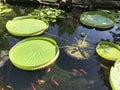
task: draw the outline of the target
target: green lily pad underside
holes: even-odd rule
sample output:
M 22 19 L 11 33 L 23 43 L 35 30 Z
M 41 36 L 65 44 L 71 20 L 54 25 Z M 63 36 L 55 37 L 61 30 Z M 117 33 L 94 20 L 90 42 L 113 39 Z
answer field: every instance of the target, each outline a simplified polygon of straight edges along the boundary
M 114 17 L 106 13 L 94 11 L 90 11 L 92 12 L 86 12 L 82 14 L 81 13 L 80 19 L 81 23 L 83 23 L 85 25 L 92 27 L 104 29 L 110 28 L 114 26 L 115 22 L 115 21 Z
M 106 42 L 103 41 L 99 42 L 96 48 L 96 51 L 98 54 L 99 55 L 105 59 L 115 61 L 119 59 L 120 57 L 120 47 L 117 45 L 110 42 Z
M 10 33 L 16 36 L 29 36 L 39 33 L 40 35 L 40 31 L 42 33 L 47 29 L 49 25 L 46 23 L 40 20 L 34 19 L 30 18 L 32 19 L 26 19 L 12 20 L 13 21 L 10 20 L 7 22 L 6 27 L 9 33 Z
M 49 65 L 54 62 L 57 58 L 59 53 L 59 51 L 58 47 L 56 43 L 53 39 L 45 37 L 30 37 L 32 38 L 28 38 L 22 41 L 21 41 L 18 43 L 10 50 L 9 55 L 11 61 L 15 66 L 24 70 L 32 70 L 40 68 L 43 68 Z
M 110 73 L 110 77 L 109 78 L 112 89 L 113 90 L 120 90 L 120 63 L 117 64 L 116 63 L 114 67 L 111 67 Z

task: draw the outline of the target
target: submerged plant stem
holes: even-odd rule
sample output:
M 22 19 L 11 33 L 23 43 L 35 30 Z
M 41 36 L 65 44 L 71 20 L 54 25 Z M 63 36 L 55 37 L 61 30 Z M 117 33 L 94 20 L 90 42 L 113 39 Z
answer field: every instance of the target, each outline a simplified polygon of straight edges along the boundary
M 91 31 L 96 29 L 94 27 L 93 29 L 88 31 L 88 32 L 81 42 L 81 46 L 83 43 L 87 38 L 90 32 Z
M 81 46 L 83 43 L 87 38 L 91 30 L 88 31 L 88 32 L 81 42 Z

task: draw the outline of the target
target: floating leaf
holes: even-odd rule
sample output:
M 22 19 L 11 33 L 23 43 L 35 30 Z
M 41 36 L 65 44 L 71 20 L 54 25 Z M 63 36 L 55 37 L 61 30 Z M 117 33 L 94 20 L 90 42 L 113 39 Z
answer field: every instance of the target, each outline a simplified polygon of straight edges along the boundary
M 28 19 L 22 19 L 18 18 L 20 19 L 16 18 L 19 20 L 14 19 L 16 20 L 12 19 L 14 20 L 9 20 L 6 25 L 6 27 L 9 33 L 10 33 L 16 36 L 30 36 L 35 35 L 39 33 L 40 35 L 42 33 L 47 29 L 49 25 L 46 23 L 40 20 L 30 18 Z
M 96 48 L 96 52 L 99 53 L 97 54 L 104 58 L 108 60 L 116 61 L 117 60 L 120 58 L 120 46 L 116 44 L 109 42 L 105 41 L 107 42 L 103 41 L 100 41 L 102 42 L 99 42 Z
M 117 63 L 115 63 L 114 67 L 111 67 L 110 74 L 110 85 L 111 83 L 112 90 L 120 90 L 120 64 L 117 60 Z
M 94 11 L 90 11 L 92 12 L 83 12 L 85 13 L 81 14 L 80 19 L 81 23 L 82 23 L 87 26 L 98 28 L 103 29 L 105 29 L 113 27 L 115 23 L 115 20 L 113 16 L 109 14 L 102 12 Z
M 10 50 L 9 55 L 11 62 L 17 67 L 24 70 L 34 70 L 46 67 L 52 63 L 56 60 L 59 54 L 59 50 L 57 45 L 55 41 L 53 39 L 45 37 L 30 37 L 32 38 L 28 38 L 22 41 L 21 41 L 18 43 Z

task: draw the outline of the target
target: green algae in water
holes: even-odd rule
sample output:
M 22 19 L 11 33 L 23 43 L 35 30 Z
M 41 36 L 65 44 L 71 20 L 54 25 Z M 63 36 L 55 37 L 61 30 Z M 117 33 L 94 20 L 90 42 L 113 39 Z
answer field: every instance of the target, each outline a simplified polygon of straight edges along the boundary
M 101 41 L 101 43 L 100 41 L 96 48 L 96 50 L 98 54 L 99 55 L 104 58 L 108 60 L 116 61 L 117 60 L 120 58 L 120 47 L 117 45 L 113 43 L 109 42 L 105 42 Z

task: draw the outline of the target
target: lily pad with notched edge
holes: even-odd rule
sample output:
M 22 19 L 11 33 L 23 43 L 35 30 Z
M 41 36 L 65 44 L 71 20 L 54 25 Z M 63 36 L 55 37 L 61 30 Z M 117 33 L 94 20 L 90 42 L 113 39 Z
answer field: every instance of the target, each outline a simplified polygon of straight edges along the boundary
M 88 12 L 84 12 L 84 13 L 80 15 L 80 19 L 81 23 L 82 23 L 87 26 L 98 28 L 103 29 L 107 29 L 113 27 L 115 23 L 115 20 L 113 16 L 109 14 L 102 12 L 95 11 L 92 11 Z
M 17 19 L 13 20 L 15 19 L 11 20 L 9 20 L 6 25 L 6 27 L 9 33 L 10 33 L 16 36 L 33 36 L 34 35 L 43 33 L 46 29 L 47 30 L 49 25 L 46 23 L 40 20 L 35 19 L 31 18 L 26 18 L 28 19 L 21 19 L 15 20 Z
M 111 67 L 110 74 L 109 78 L 112 89 L 113 90 L 120 90 L 120 63 L 117 62 L 114 66 L 115 67 Z
M 99 42 L 96 48 L 96 51 L 98 54 L 99 55 L 105 59 L 115 61 L 119 59 L 120 59 L 120 46 L 116 44 L 110 42 L 104 41 L 100 41 L 102 42 Z
M 46 37 L 30 37 L 32 38 L 28 38 L 19 42 L 14 46 L 12 48 L 9 53 L 9 56 L 12 63 L 13 64 L 17 67 L 24 70 L 33 70 L 40 69 L 46 67 L 54 62 L 57 58 L 59 54 L 59 49 L 56 43 L 53 39 Z

